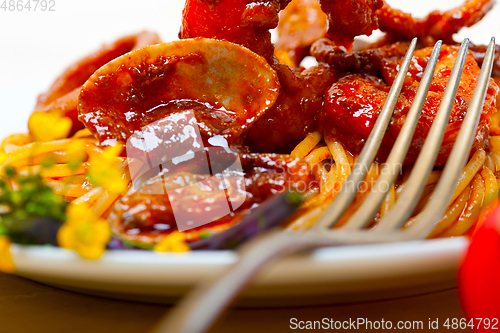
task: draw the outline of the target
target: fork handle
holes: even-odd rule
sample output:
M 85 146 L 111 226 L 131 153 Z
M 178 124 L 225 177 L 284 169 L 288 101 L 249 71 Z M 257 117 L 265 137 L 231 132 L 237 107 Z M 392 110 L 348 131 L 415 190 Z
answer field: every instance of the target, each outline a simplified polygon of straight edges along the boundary
M 274 231 L 263 235 L 252 241 L 243 248 L 238 262 L 198 287 L 177 305 L 162 321 L 153 332 L 160 333 L 200 333 L 207 332 L 221 314 L 235 299 L 239 293 L 251 280 L 257 274 L 266 266 L 276 260 L 290 254 L 326 246 L 341 245 L 334 239 L 311 233 L 284 233 L 280 231 Z

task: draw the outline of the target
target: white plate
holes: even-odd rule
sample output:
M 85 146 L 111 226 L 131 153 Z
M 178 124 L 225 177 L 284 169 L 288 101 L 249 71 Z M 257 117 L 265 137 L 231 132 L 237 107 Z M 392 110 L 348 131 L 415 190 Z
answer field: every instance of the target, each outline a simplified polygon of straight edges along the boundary
M 120 36 L 145 29 L 157 31 L 166 42 L 175 39 L 181 19 L 183 0 L 144 0 L 140 5 L 135 1 L 112 0 L 104 2 L 91 0 L 84 2 L 56 1 L 55 12 L 0 12 L 0 37 L 5 51 L 0 53 L 0 108 L 1 112 L 0 133 L 6 134 L 17 131 L 25 131 L 27 118 L 38 94 L 68 65 L 107 42 L 111 42 Z M 468 243 L 465 237 L 394 244 L 347 247 L 321 250 L 288 258 L 275 264 L 263 273 L 244 294 L 243 301 L 249 305 L 286 305 L 353 302 L 410 295 L 446 289 L 456 286 L 456 270 Z M 192 286 L 208 276 L 216 273 L 237 259 L 234 252 L 199 252 L 180 255 L 135 251 L 109 251 L 98 261 L 83 260 L 73 252 L 51 247 L 26 247 L 14 245 L 12 251 L 19 275 L 48 284 L 92 294 L 138 300 L 169 302 L 183 294 Z M 493 34 L 500 36 L 500 23 L 495 19 L 500 11 L 498 7 L 473 29 L 461 31 L 459 38 L 470 37 L 478 43 L 486 43 Z M 447 9 L 460 4 L 462 0 L 437 1 L 433 0 L 411 1 L 393 0 L 389 3 L 421 16 L 434 9 Z
M 257 278 L 243 296 L 243 304 L 252 306 L 295 305 L 356 302 L 405 296 L 447 289 L 456 286 L 456 270 L 468 244 L 466 237 L 389 244 L 328 248 L 287 258 L 273 265 Z M 13 246 L 12 253 L 18 270 L 17 274 L 34 280 L 68 289 L 97 295 L 144 301 L 168 303 L 182 295 L 191 287 L 209 276 L 215 274 L 237 260 L 237 253 L 230 251 L 204 251 L 181 254 L 168 254 L 145 251 L 109 251 L 98 261 L 81 260 L 74 252 L 51 247 L 39 247 Z

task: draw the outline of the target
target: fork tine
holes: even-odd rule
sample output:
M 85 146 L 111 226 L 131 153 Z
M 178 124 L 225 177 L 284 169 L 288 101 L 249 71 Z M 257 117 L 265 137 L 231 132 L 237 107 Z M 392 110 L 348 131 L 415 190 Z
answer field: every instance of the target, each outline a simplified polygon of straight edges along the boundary
M 453 192 L 450 188 L 454 187 L 468 155 L 481 112 L 493 63 L 494 47 L 493 38 L 488 49 L 474 93 L 469 106 L 469 111 L 466 116 L 463 125 L 435 192 L 439 198 L 443 197 L 442 204 L 434 202 L 424 209 L 431 222 L 418 223 L 404 231 L 396 231 L 390 227 L 399 227 L 402 223 L 388 223 L 382 228 L 372 231 L 365 229 L 354 231 L 339 229 L 332 231 L 321 228 L 303 233 L 285 233 L 278 231 L 265 234 L 245 245 L 246 249 L 241 255 L 241 259 L 222 276 L 215 277 L 184 299 L 167 319 L 157 327 L 158 332 L 199 333 L 205 332 L 213 323 L 217 317 L 252 277 L 267 264 L 285 255 L 303 250 L 326 246 L 367 243 L 391 242 L 415 238 L 416 236 L 425 237 L 436 218 L 444 212 Z M 448 99 L 447 103 L 441 103 L 435 122 L 439 121 L 437 117 L 444 118 L 439 120 L 446 127 L 448 118 L 444 116 L 450 103 L 452 107 L 457 88 L 456 86 L 460 79 L 460 74 L 467 50 L 467 40 L 462 46 L 453 69 L 450 81 L 445 91 L 444 97 Z M 428 136 L 432 138 L 437 135 L 439 128 L 433 124 L 431 131 Z M 427 140 L 420 155 L 424 156 L 429 153 L 425 150 L 431 140 Z M 325 219 L 324 224 L 328 227 L 330 219 Z M 441 144 L 443 128 L 439 142 L 438 149 Z M 388 231 L 382 234 L 381 230 Z M 420 171 L 416 166 L 415 170 Z
M 422 213 L 421 218 L 422 223 L 418 223 L 404 231 L 409 238 L 426 237 L 434 227 L 434 223 L 443 215 L 451 200 L 459 178 L 466 164 L 481 115 L 494 61 L 495 49 L 495 38 L 492 38 L 489 44 L 483 64 L 470 102 L 469 107 L 451 153 L 449 157 L 437 186 L 431 200 L 432 204 L 428 204 Z M 402 226 L 401 222 L 394 227 Z
M 426 180 L 431 172 L 438 154 L 454 103 L 463 70 L 468 49 L 469 40 L 465 39 L 462 44 L 459 51 L 452 70 L 439 107 L 428 135 L 408 180 L 407 185 L 400 197 L 396 202 L 393 208 L 387 214 L 377 225 L 375 229 L 386 232 L 393 229 L 397 226 L 401 226 L 410 216 L 418 201 L 424 189 Z
M 196 333 L 205 332 L 213 323 L 218 316 L 250 279 L 254 275 L 267 264 L 285 255 L 299 251 L 323 246 L 343 244 L 336 239 L 331 239 L 320 232 L 316 233 L 312 230 L 303 234 L 296 233 L 270 232 L 250 241 L 245 247 L 240 259 L 226 274 L 208 281 L 183 300 L 169 317 L 157 327 L 157 332 Z M 381 112 L 353 171 L 348 179 L 353 184 L 357 184 L 362 181 L 377 152 L 394 109 L 416 46 L 416 39 L 414 39 L 404 59 L 388 98 Z M 350 191 L 346 188 L 340 192 L 335 205 L 331 205 L 323 216 L 331 215 L 332 206 L 337 217 L 341 216 L 356 194 L 355 190 Z M 331 223 L 332 218 L 322 218 L 323 224 L 328 227 Z M 339 205 L 339 198 L 344 203 Z M 324 227 L 320 227 L 320 231 L 324 231 Z M 339 211 L 338 207 L 345 205 Z
M 436 66 L 439 58 L 442 41 L 438 41 L 435 45 L 432 53 L 409 111 L 405 120 L 404 124 L 390 153 L 379 178 L 360 208 L 356 212 L 342 228 L 346 230 L 353 230 L 361 228 L 367 225 L 379 209 L 388 191 L 400 172 L 402 163 L 407 153 L 422 110 L 431 84 Z
M 336 223 L 352 202 L 374 159 L 380 146 L 386 130 L 391 119 L 409 68 L 413 54 L 416 48 L 417 38 L 414 38 L 404 58 L 400 69 L 389 92 L 388 96 L 382 108 L 375 124 L 347 180 L 340 191 L 337 197 L 322 216 L 315 224 L 312 229 L 319 230 L 330 227 Z

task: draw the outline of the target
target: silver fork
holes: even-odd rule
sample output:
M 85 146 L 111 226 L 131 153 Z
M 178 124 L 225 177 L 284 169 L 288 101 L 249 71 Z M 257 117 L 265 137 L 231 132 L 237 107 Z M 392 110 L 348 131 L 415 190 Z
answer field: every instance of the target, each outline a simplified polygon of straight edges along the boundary
M 273 230 L 249 242 L 241 249 L 239 261 L 221 275 L 204 283 L 188 295 L 157 328 L 155 332 L 174 333 L 199 333 L 206 332 L 252 278 L 269 263 L 284 256 L 301 251 L 330 246 L 393 242 L 424 238 L 429 234 L 450 203 L 460 175 L 466 163 L 479 121 L 493 64 L 494 52 L 494 38 L 492 38 L 463 124 L 433 196 L 433 202 L 425 207 L 418 222 L 407 228 L 401 229 L 415 207 L 424 189 L 425 183 L 434 165 L 454 102 L 464 65 L 469 43 L 467 39 L 462 43 L 436 116 L 427 138 L 401 196 L 384 218 L 371 230 L 363 229 L 377 212 L 387 192 L 381 189 L 380 184 L 393 184 L 397 176 L 408 149 L 429 89 L 440 53 L 441 41 L 436 43 L 406 120 L 374 188 L 357 211 L 343 227 L 330 231 L 352 202 L 376 155 L 400 94 L 416 45 L 416 38 L 412 41 L 383 107 L 372 131 L 349 177 L 334 201 L 310 230 L 302 233 Z

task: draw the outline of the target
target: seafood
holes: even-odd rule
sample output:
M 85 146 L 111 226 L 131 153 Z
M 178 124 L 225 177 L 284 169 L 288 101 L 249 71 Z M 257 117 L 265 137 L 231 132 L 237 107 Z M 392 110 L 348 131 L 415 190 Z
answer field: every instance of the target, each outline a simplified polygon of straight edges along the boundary
M 77 111 L 78 101 L 78 97 L 81 87 L 96 70 L 110 61 L 130 51 L 161 42 L 159 36 L 155 33 L 145 31 L 140 33 L 122 38 L 116 41 L 112 44 L 103 46 L 99 51 L 89 55 L 71 66 L 63 73 L 58 77 L 47 91 L 39 96 L 34 111 L 55 112 L 68 117 L 72 120 L 73 125 L 70 134 L 71 135 L 77 131 L 84 128 L 83 124 L 77 120 L 78 115 Z
M 380 77 L 368 74 L 350 74 L 343 77 L 331 86 L 326 94 L 325 106 L 320 116 L 320 130 L 327 135 L 335 137 L 345 144 L 351 151 L 359 152 L 372 129 L 379 111 L 387 96 L 389 88 L 395 77 L 401 58 L 386 57 L 390 61 L 384 62 Z M 404 163 L 408 165 L 414 163 L 422 147 L 438 108 L 458 51 L 458 46 L 443 46 L 430 90 L 427 98 L 408 153 Z M 423 48 L 415 52 L 407 77 L 379 154 L 379 159 L 383 161 L 387 156 L 401 129 L 412 102 L 433 48 Z M 464 74 L 461 79 L 456 99 L 436 163 L 438 167 L 444 165 L 452 148 L 468 107 L 480 69 L 477 65 L 471 53 L 466 58 Z M 489 131 L 488 121 L 491 115 L 496 112 L 495 106 L 498 87 L 491 78 L 481 118 L 480 124 L 475 137 L 473 151 L 484 148 Z
M 286 7 L 290 0 L 268 0 L 264 1 L 244 0 L 187 0 L 183 12 L 183 23 L 179 34 L 180 38 L 191 38 L 200 37 L 222 39 L 239 44 L 246 47 L 270 61 L 273 57 L 274 47 L 271 41 L 271 35 L 269 30 L 275 28 L 278 24 L 279 16 L 278 18 L 279 11 Z
M 466 1 L 463 6 L 443 13 L 433 12 L 426 20 L 415 20 L 411 16 L 390 7 L 381 1 L 320 1 L 320 6 L 325 16 L 317 14 L 319 9 L 306 0 L 293 2 L 283 11 L 278 51 L 285 50 L 290 56 L 294 65 L 298 64 L 307 50 L 310 40 L 305 40 L 307 36 L 318 37 L 323 33 L 321 27 L 326 16 L 328 23 L 327 39 L 320 39 L 313 44 L 311 53 L 321 64 L 308 70 L 298 69 L 287 69 L 276 64 L 277 58 L 271 54 L 273 47 L 267 30 L 275 26 L 278 13 L 289 1 L 249 1 L 241 0 L 231 5 L 228 1 L 189 0 L 186 4 L 180 36 L 183 38 L 200 36 L 222 38 L 244 45 L 264 56 L 273 68 L 277 70 L 281 86 L 280 94 L 275 105 L 250 128 L 245 144 L 253 151 L 271 152 L 276 151 L 287 152 L 310 132 L 316 129 L 324 98 L 324 91 L 342 76 L 353 71 L 363 71 L 377 75 L 382 73 L 387 85 L 391 83 L 390 77 L 394 74 L 395 67 L 386 66 L 389 58 L 402 56 L 407 49 L 389 46 L 358 52 L 346 53 L 342 46 L 350 48 L 354 35 L 369 34 L 380 25 L 382 30 L 401 39 L 418 36 L 425 40 L 444 37 L 450 40 L 453 33 L 458 31 L 462 26 L 470 26 L 479 21 L 491 7 L 493 1 Z M 262 9 L 250 25 L 247 20 L 250 16 L 245 13 L 256 8 Z M 310 14 L 298 15 L 297 11 L 311 5 Z M 306 15 L 317 16 L 320 22 L 315 23 Z M 289 41 L 293 41 L 287 51 L 282 47 Z M 230 16 L 222 13 L 235 12 Z M 392 70 L 390 75 L 382 72 Z M 442 28 L 437 30 L 436 23 Z M 266 138 L 263 142 L 264 133 Z
M 263 1 L 237 0 L 222 0 L 218 1 L 208 0 L 187 0 L 183 13 L 183 23 L 180 34 L 181 38 L 205 37 L 212 38 L 221 38 L 244 46 L 264 57 L 277 73 L 281 87 L 277 101 L 269 111 L 252 126 L 244 143 L 252 150 L 265 152 L 278 151 L 288 151 L 311 131 L 315 129 L 317 121 L 316 116 L 323 102 L 323 95 L 328 86 L 338 77 L 337 72 L 328 65 L 323 65 L 310 71 L 294 70 L 285 65 L 280 63 L 274 55 L 274 46 L 271 42 L 271 37 L 269 29 L 274 28 L 278 25 L 278 13 L 290 2 L 273 0 Z M 262 140 L 264 133 L 267 140 Z M 292 119 L 289 114 L 295 115 Z
M 293 0 L 280 14 L 280 21 L 277 30 L 279 38 L 276 44 L 276 50 L 275 52 L 279 60 L 286 63 L 284 52 L 290 61 L 290 65 L 298 67 L 303 58 L 309 54 L 309 49 L 311 44 L 326 34 L 327 28 L 327 18 L 317 0 Z
M 455 44 L 451 36 L 464 27 L 469 27 L 481 20 L 494 4 L 493 0 L 467 0 L 464 4 L 458 7 L 444 12 L 436 11 L 432 12 L 425 19 L 414 19 L 412 15 L 393 8 L 385 4 L 378 12 L 379 25 L 381 30 L 390 34 L 399 40 L 404 39 L 408 40 L 418 36 L 421 39 L 430 39 L 429 44 L 440 39 L 447 43 Z
M 79 118 L 103 146 L 125 143 L 149 126 L 160 127 L 177 117 L 192 111 L 203 140 L 201 151 L 185 148 L 201 156 L 214 147 L 209 144 L 209 138 L 222 135 L 233 150 L 239 152 L 243 169 L 220 176 L 220 172 L 209 170 L 193 160 L 185 165 L 162 161 L 164 169 L 156 169 L 121 198 L 112 210 L 110 221 L 115 234 L 128 241 L 145 246 L 153 245 L 179 227 L 175 212 L 177 205 L 188 207 L 194 196 L 201 203 L 190 211 L 195 215 L 214 214 L 210 224 L 198 226 L 187 236 L 191 242 L 207 230 L 215 231 L 228 228 L 265 200 L 287 188 L 302 186 L 307 193 L 322 193 L 317 201 L 323 204 L 339 187 L 338 183 L 322 186 L 336 176 L 319 162 L 336 154 L 338 180 L 345 179 L 353 158 L 343 147 L 354 153 L 358 152 L 371 129 L 408 47 L 407 39 L 416 35 L 422 38 L 378 158 L 382 163 L 401 127 L 430 54 L 430 49 L 425 47 L 431 40 L 442 37 L 452 45 L 451 35 L 464 25 L 472 25 L 490 9 L 492 1 L 468 1 L 457 10 L 432 14 L 422 22 L 389 7 L 380 0 L 344 1 L 322 0 L 311 10 L 321 22 L 313 22 L 308 15 L 296 16 L 296 9 L 309 5 L 314 6 L 311 1 L 301 0 L 289 5 L 290 0 L 186 0 L 179 41 L 146 47 L 115 59 L 94 73 L 82 87 L 79 97 Z M 419 152 L 439 105 L 457 50 L 456 45 L 443 46 L 433 85 L 405 163 L 412 164 Z M 476 61 L 481 59 L 482 46 L 474 46 L 467 58 L 465 71 L 436 167 L 444 165 L 466 111 L 479 69 Z M 492 79 L 488 92 L 473 150 L 487 149 L 490 117 L 494 113 L 498 88 Z M 354 36 L 370 33 L 380 25 L 387 34 L 381 45 L 350 52 Z M 303 165 L 287 154 L 313 131 L 311 151 L 319 144 L 316 155 Z M 275 51 L 269 30 L 277 27 L 281 10 L 280 43 Z M 314 55 L 319 65 L 306 69 L 298 65 L 306 54 Z M 221 214 L 229 196 L 232 203 L 239 202 L 229 214 Z M 224 194 L 215 190 L 223 186 L 222 178 L 234 185 Z M 321 137 L 325 138 L 326 147 L 321 147 Z M 290 66 L 278 60 L 288 58 Z M 162 195 L 152 193 L 160 187 Z M 155 140 L 170 145 L 158 136 Z M 441 27 L 438 32 L 431 24 Z
M 332 83 L 336 81 L 340 76 L 339 72 L 333 67 L 326 64 L 321 64 L 312 68 L 298 72 L 295 79 L 299 84 L 296 89 L 282 89 L 275 104 L 258 120 L 251 127 L 244 142 L 249 147 L 250 151 L 269 152 L 289 152 L 310 132 L 316 130 L 318 122 L 318 115 L 324 103 L 324 93 Z
M 79 118 L 99 140 L 103 146 L 112 145 L 118 142 L 125 144 L 128 138 L 143 127 L 170 114 L 184 110 L 194 110 L 201 130 L 205 136 L 224 135 L 236 145 L 242 140 L 242 134 L 274 104 L 278 96 L 280 86 L 276 74 L 263 58 L 243 47 L 226 41 L 210 40 L 200 38 L 150 46 L 127 54 L 114 60 L 98 70 L 82 87 L 79 98 Z

